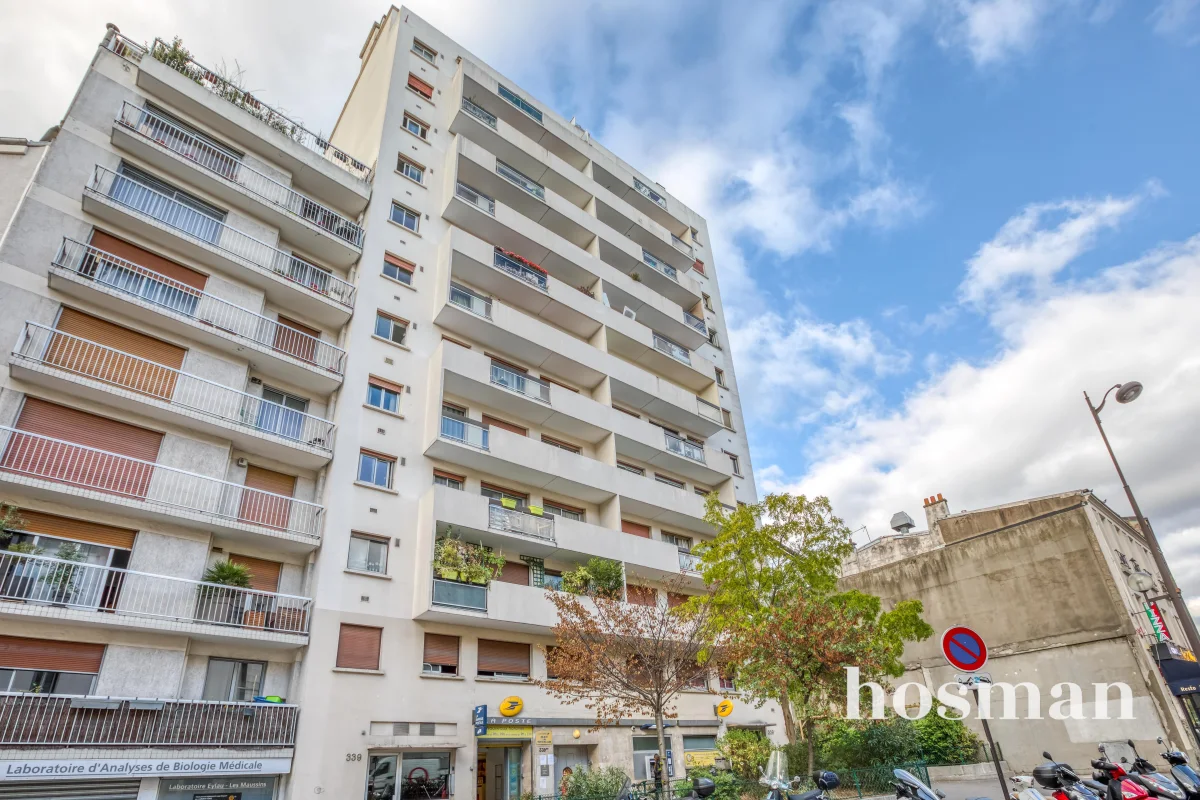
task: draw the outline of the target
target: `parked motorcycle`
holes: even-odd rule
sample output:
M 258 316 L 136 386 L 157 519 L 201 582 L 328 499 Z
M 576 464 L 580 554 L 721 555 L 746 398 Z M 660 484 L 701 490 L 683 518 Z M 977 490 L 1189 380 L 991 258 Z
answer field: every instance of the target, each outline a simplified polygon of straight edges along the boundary
M 1042 755 L 1050 761 L 1033 769 L 1033 779 L 1041 786 L 1051 790 L 1052 796 L 1056 800 L 1100 800 L 1101 795 L 1085 784 L 1078 774 L 1068 764 L 1055 761 L 1049 752 L 1044 751 Z
M 1105 800 L 1148 800 L 1150 794 L 1146 786 L 1132 778 L 1122 765 L 1116 763 L 1107 758 L 1104 746 L 1100 745 L 1098 749 L 1102 757 L 1092 761 L 1090 765 L 1094 768 L 1093 779 L 1105 785 Z
M 1169 800 L 1185 800 L 1185 791 L 1170 778 L 1159 772 L 1153 764 L 1138 754 L 1133 740 L 1127 740 L 1127 744 L 1133 750 L 1135 757 L 1133 767 L 1129 772 L 1132 777 L 1144 785 L 1149 791 L 1151 795 Z
M 944 800 L 944 793 L 932 789 L 911 773 L 902 769 L 893 769 L 893 775 L 896 780 L 893 784 L 896 790 L 896 797 L 900 800 Z
M 787 757 L 785 753 L 777 751 L 770 755 L 766 770 L 762 772 L 759 783 L 767 787 L 768 791 L 766 800 L 830 800 L 826 793 L 840 787 L 840 778 L 835 772 L 818 770 L 812 774 L 812 779 L 817 788 L 803 792 L 799 791 L 803 779 L 798 775 L 788 778 Z
M 1173 780 L 1185 791 L 1189 800 L 1200 800 L 1200 777 L 1189 764 L 1187 757 L 1181 750 L 1169 750 L 1160 754 L 1172 765 L 1170 769 Z M 1166 745 L 1161 736 L 1157 738 L 1158 744 Z

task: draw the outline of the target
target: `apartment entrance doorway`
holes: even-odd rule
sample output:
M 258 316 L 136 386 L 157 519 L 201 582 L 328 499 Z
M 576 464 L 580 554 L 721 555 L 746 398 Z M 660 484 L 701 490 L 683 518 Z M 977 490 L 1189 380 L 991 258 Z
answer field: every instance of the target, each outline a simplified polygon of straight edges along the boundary
M 522 762 L 523 746 L 510 743 L 485 745 L 480 742 L 477 766 L 477 800 L 519 800 L 522 790 Z

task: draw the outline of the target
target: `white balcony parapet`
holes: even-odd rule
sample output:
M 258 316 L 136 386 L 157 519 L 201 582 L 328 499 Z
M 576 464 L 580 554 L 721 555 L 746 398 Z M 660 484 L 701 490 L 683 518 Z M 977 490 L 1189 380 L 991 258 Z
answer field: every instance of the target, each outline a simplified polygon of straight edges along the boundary
M 157 37 L 152 44 L 151 56 L 280 133 L 342 168 L 352 175 L 364 181 L 371 181 L 372 171 L 370 167 L 347 154 L 322 137 L 306 129 L 303 125 L 278 111 L 191 58 L 167 60 L 167 53 L 176 56 L 179 52 Z M 139 62 L 145 53 L 145 48 L 137 48 L 143 51 L 138 56 L 128 55 Z
M 460 198 L 482 210 L 490 215 L 495 215 L 495 201 L 491 198 L 475 189 L 462 182 L 458 182 L 456 186 L 456 195 Z
M 449 302 L 485 319 L 491 319 L 491 308 L 492 302 L 490 298 L 484 297 L 459 285 L 452 283 L 450 287 Z
M 177 231 L 180 235 L 216 249 L 256 270 L 280 276 L 296 284 L 299 288 L 326 297 L 347 308 L 353 308 L 355 291 L 354 285 L 290 253 L 285 252 L 233 228 L 134 179 L 97 165 L 85 191 L 121 206 L 133 213 L 152 219 Z
M 653 333 L 653 342 L 656 349 L 669 355 L 681 362 L 687 364 L 691 365 L 690 355 L 689 351 L 680 345 L 664 337 L 657 333 Z
M 440 436 L 444 439 L 461 443 L 485 451 L 489 449 L 489 430 L 478 424 L 470 421 L 449 416 L 442 416 Z
M 361 226 L 327 207 L 244 163 L 240 157 L 201 139 L 164 117 L 147 108 L 140 107 L 126 101 L 116 121 L 119 125 L 167 149 L 228 181 L 238 185 L 259 198 L 297 218 L 312 224 L 356 248 L 362 249 L 363 231 Z
M 497 247 L 494 252 L 493 266 L 546 292 L 548 284 L 548 277 L 544 272 L 540 272 L 523 263 Z
M 676 268 L 664 263 L 643 248 L 643 262 L 657 271 L 674 280 L 678 280 Z
M 110 496 L 119 502 L 138 504 L 167 513 L 200 514 L 230 523 L 269 529 L 310 539 L 313 544 L 319 543 L 323 509 L 320 505 L 171 467 L 6 426 L 0 426 L 0 472 L 18 476 L 25 481 L 35 480 Z
M 487 590 L 485 586 L 435 578 L 432 582 L 432 605 L 487 612 Z
M 664 430 L 666 448 L 668 451 L 700 463 L 705 463 L 704 447 L 688 440 L 678 437 Z
M 462 109 L 493 129 L 497 129 L 498 125 L 497 117 L 476 104 L 464 96 L 461 105 Z
M 489 529 L 515 534 L 551 542 L 555 542 L 554 527 L 554 517 L 549 515 L 538 516 L 524 510 L 506 508 L 495 501 L 488 506 L 488 525 Z
M 705 400 L 697 396 L 697 407 L 699 415 L 711 421 L 723 424 L 723 416 L 720 407 Z
M 502 161 L 496 160 L 496 173 L 518 186 L 528 193 L 541 200 L 545 201 L 545 190 L 543 186 Z
M 633 179 L 634 189 L 663 209 L 667 210 L 667 202 L 665 198 L 653 190 L 648 186 L 635 177 Z
M 261 346 L 267 347 L 338 375 L 343 374 L 345 353 L 341 348 L 147 268 L 86 244 L 66 238 L 53 262 L 53 266 L 98 283 L 113 291 L 119 292 L 137 301 L 151 304 L 166 313 L 182 316 Z
M 73 696 L 2 692 L 0 696 L 0 746 L 83 747 L 244 747 L 277 748 L 294 746 L 299 710 L 297 705 L 172 699 Z
M 686 573 L 698 574 L 700 571 L 700 566 L 701 560 L 699 556 L 690 552 L 682 550 L 678 552 L 680 571 Z
M 550 384 L 506 367 L 493 361 L 491 367 L 491 383 L 546 404 L 550 404 Z
M 306 445 L 328 452 L 332 452 L 334 424 L 328 420 L 304 413 L 264 399 L 62 331 L 27 321 L 12 354 L 13 358 L 31 362 L 123 389 L 216 419 L 294 443 Z
M 312 604 L 309 598 L 229 586 L 35 555 L 0 550 L 0 601 L 15 601 L 32 606 L 52 606 L 71 610 L 98 612 L 97 621 L 125 616 L 287 634 L 308 635 Z
M 687 311 L 683 311 L 684 321 L 689 325 L 706 336 L 708 335 L 707 327 L 705 321 L 701 318 L 691 314 Z

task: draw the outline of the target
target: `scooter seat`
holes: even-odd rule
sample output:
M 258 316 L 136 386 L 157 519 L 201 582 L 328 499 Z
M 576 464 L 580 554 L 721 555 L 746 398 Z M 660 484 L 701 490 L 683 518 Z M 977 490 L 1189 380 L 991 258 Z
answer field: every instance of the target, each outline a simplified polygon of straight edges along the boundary
M 789 793 L 788 796 L 789 800 L 818 800 L 822 795 L 822 790 L 818 789 L 814 789 L 798 794 Z

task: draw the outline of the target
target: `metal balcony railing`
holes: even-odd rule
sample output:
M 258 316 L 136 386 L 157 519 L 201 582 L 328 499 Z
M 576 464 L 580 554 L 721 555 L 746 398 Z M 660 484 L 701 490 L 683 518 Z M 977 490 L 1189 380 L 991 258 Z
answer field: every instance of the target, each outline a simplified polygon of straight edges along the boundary
M 686 573 L 699 573 L 699 568 L 701 560 L 699 556 L 687 551 L 680 550 L 678 553 L 680 571 Z
M 519 171 L 512 167 L 501 161 L 497 160 L 496 167 L 497 174 L 520 187 L 528 193 L 536 197 L 541 200 L 545 201 L 545 190 L 543 186 L 529 178 Z
M 456 186 L 456 195 L 460 198 L 491 215 L 495 216 L 495 201 L 486 195 L 459 181 Z
M 0 551 L 0 600 L 102 613 L 101 619 L 124 616 L 221 626 L 239 629 L 304 635 L 308 633 L 312 601 L 308 598 L 222 585 L 34 555 Z
M 442 416 L 440 437 L 465 444 L 485 451 L 489 449 L 489 430 L 476 423 L 466 420 L 448 416 Z
M 546 275 L 533 269 L 506 255 L 497 248 L 494 252 L 494 259 L 493 264 L 496 268 L 504 271 L 544 291 L 548 290 L 548 279 Z
M 328 452 L 332 450 L 334 426 L 330 421 L 304 413 L 264 399 L 65 332 L 27 321 L 12 354 L 13 358 L 31 362 L 124 389 L 217 419 L 228 424 L 248 428 L 298 444 L 303 444 Z
M 677 454 L 699 463 L 705 463 L 704 447 L 688 440 L 676 436 L 664 430 L 664 433 L 667 451 Z
M 487 611 L 487 587 L 479 585 L 433 578 L 432 601 L 434 606 L 442 606 L 479 611 Z
M 308 538 L 315 544 L 319 542 L 323 509 L 320 505 L 139 459 L 5 426 L 0 426 L 0 472 L 63 487 L 111 496 L 120 502 L 132 501 L 145 507 L 171 514 L 198 514 L 233 523 L 244 524 Z
M 654 348 L 667 354 L 679 361 L 686 364 L 691 364 L 689 351 L 680 345 L 654 332 L 653 337 Z
M 719 424 L 723 424 L 723 419 L 720 407 L 713 404 L 701 398 L 697 397 L 697 408 L 699 415 L 703 417 Z
M 327 297 L 347 308 L 353 308 L 355 289 L 353 285 L 289 253 L 277 249 L 148 186 L 134 179 L 97 165 L 85 191 L 119 205 L 131 212 L 154 220 L 174 230 L 183 236 L 214 248 L 258 271 L 282 276 L 304 290 Z
M 491 366 L 491 383 L 521 394 L 543 403 L 550 404 L 550 384 L 493 362 Z
M 491 313 L 492 299 L 481 296 L 463 287 L 452 283 L 450 287 L 449 298 L 450 303 L 460 307 L 476 315 L 486 319 L 491 319 Z
M 0 746 L 25 747 L 79 746 L 100 747 L 255 747 L 270 748 L 294 746 L 299 710 L 297 705 L 190 700 L 49 695 L 0 692 Z
M 686 254 L 690 257 L 694 257 L 694 254 L 692 246 L 684 241 L 679 237 L 672 233 L 671 238 L 672 243 L 675 248 Z
M 666 199 L 635 177 L 633 181 L 634 188 L 641 194 L 665 210 L 667 207 Z
M 705 321 L 701 318 L 684 311 L 683 313 L 684 321 L 689 325 L 698 331 L 707 336 L 707 327 Z
M 145 55 L 146 49 L 143 45 L 137 43 L 114 30 L 110 29 L 111 36 L 105 43 L 105 47 L 119 56 L 137 62 Z
M 254 97 L 249 93 L 192 59 L 166 61 L 166 54 L 172 50 L 170 45 L 156 38 L 152 46 L 151 55 L 161 62 L 285 136 L 342 168 L 355 177 L 365 181 L 371 181 L 372 169 L 333 145 L 322 137 L 307 130 L 304 126 Z
M 122 126 L 188 160 L 228 181 L 236 184 L 265 202 L 317 227 L 357 248 L 362 248 L 363 228 L 338 213 L 244 163 L 241 157 L 202 139 L 152 110 L 134 105 L 126 100 L 116 121 Z
M 677 280 L 677 270 L 668 264 L 662 262 L 643 248 L 643 262 L 657 271 L 673 280 Z
M 539 124 L 543 123 L 543 113 L 514 92 L 503 85 L 498 85 L 498 95 L 530 117 L 536 120 Z
M 497 129 L 498 125 L 497 117 L 476 104 L 467 98 L 463 96 L 461 106 L 464 111 L 476 118 L 493 129 Z
M 313 366 L 340 375 L 344 369 L 345 352 L 341 348 L 147 268 L 86 244 L 66 238 L 53 262 L 53 266 L 96 282 L 137 302 L 152 305 L 159 311 L 188 318 L 250 342 L 302 360 Z
M 505 508 L 497 502 L 488 505 L 489 518 L 488 523 L 489 529 L 511 533 L 552 542 L 555 540 L 554 531 L 554 517 L 549 515 L 537 516 L 527 511 Z

